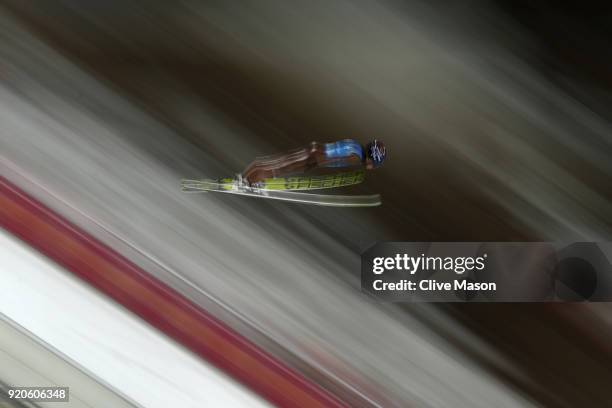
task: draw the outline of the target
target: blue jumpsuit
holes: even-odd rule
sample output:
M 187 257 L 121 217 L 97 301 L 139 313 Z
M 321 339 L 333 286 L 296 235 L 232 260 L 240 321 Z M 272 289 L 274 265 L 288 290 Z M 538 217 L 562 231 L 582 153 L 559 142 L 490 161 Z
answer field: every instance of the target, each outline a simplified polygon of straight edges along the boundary
M 364 158 L 364 152 L 362 146 L 354 140 L 350 139 L 347 139 L 336 142 L 324 144 L 324 151 L 325 157 L 330 159 L 349 158 L 353 155 L 358 156 L 362 161 Z M 345 165 L 340 161 L 336 161 L 325 165 L 329 167 L 342 167 Z

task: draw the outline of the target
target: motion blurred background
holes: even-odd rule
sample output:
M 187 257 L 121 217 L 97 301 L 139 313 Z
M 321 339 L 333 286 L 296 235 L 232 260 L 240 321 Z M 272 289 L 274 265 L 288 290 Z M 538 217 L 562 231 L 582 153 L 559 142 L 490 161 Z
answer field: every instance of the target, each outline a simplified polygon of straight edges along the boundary
M 378 241 L 607 241 L 612 230 L 612 142 L 610 121 L 612 96 L 611 8 L 587 2 L 467 1 L 241 1 L 56 1 L 28 2 L 5 0 L 0 7 L 0 165 L 2 176 L 217 317 L 290 368 L 350 406 L 415 406 L 612 406 L 612 321 L 609 304 L 380 304 L 360 292 L 359 254 Z M 179 192 L 179 179 L 234 175 L 256 156 L 279 152 L 313 141 L 331 141 L 344 138 L 384 140 L 389 153 L 384 167 L 370 174 L 360 191 L 381 193 L 384 205 L 373 209 L 318 208 L 222 195 L 184 195 Z M 148 407 L 156 404 L 127 394 L 126 399 Z M 4 277 L 17 273 L 4 265 L 0 267 Z

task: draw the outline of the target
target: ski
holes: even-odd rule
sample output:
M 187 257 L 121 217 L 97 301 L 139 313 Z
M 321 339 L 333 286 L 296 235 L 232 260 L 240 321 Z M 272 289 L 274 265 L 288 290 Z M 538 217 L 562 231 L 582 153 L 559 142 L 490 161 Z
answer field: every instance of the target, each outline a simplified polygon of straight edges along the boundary
M 381 205 L 381 198 L 379 194 L 369 195 L 334 195 L 316 194 L 285 190 L 266 189 L 239 185 L 238 181 L 231 179 L 222 179 L 217 182 L 210 180 L 182 180 L 182 191 L 195 193 L 198 192 L 218 192 L 269 199 L 321 206 L 348 207 L 371 207 Z
M 358 184 L 364 181 L 365 174 L 363 170 L 356 170 L 358 171 L 345 172 L 328 175 L 312 176 L 279 177 L 277 178 L 266 178 L 252 186 L 253 187 L 262 190 L 288 191 L 301 190 L 313 190 L 344 187 Z M 215 180 L 210 179 L 192 180 L 183 180 L 183 185 L 194 188 L 212 185 L 223 184 L 230 190 L 237 179 L 230 178 L 222 178 Z

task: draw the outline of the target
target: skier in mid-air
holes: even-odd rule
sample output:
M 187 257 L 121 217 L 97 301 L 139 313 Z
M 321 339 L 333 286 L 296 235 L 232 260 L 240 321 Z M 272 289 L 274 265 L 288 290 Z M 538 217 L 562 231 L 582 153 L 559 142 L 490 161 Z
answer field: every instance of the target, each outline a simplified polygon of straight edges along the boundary
M 228 177 L 215 179 L 182 179 L 181 190 L 185 192 L 209 192 L 226 193 L 314 205 L 344 207 L 373 207 L 381 204 L 380 194 L 360 195 L 351 194 L 347 195 L 311 194 L 310 191 L 344 187 L 358 184 L 364 181 L 365 170 L 380 167 L 385 160 L 386 152 L 384 144 L 378 140 L 374 140 L 363 146 L 354 140 L 347 139 L 330 143 L 313 142 L 308 146 L 279 154 L 257 158 L 240 174 L 233 178 Z
M 339 170 L 363 168 L 370 169 L 380 167 L 384 162 L 386 155 L 386 150 L 382 141 L 374 140 L 363 146 L 353 139 L 347 139 L 330 143 L 323 143 L 313 142 L 308 146 L 279 154 L 256 158 L 244 171 L 239 177 L 241 183 L 252 186 L 267 178 L 282 177 L 289 175 L 301 174 L 316 169 L 326 168 L 330 170 Z

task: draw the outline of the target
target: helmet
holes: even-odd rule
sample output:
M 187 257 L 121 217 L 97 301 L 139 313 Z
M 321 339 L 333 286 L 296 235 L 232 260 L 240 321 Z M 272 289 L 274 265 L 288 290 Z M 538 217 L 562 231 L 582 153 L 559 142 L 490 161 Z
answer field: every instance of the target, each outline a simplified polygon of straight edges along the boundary
M 386 155 L 386 150 L 383 142 L 379 140 L 374 140 L 367 144 L 366 149 L 366 158 L 370 158 L 374 166 L 374 167 L 378 167 L 382 165 L 385 159 Z

